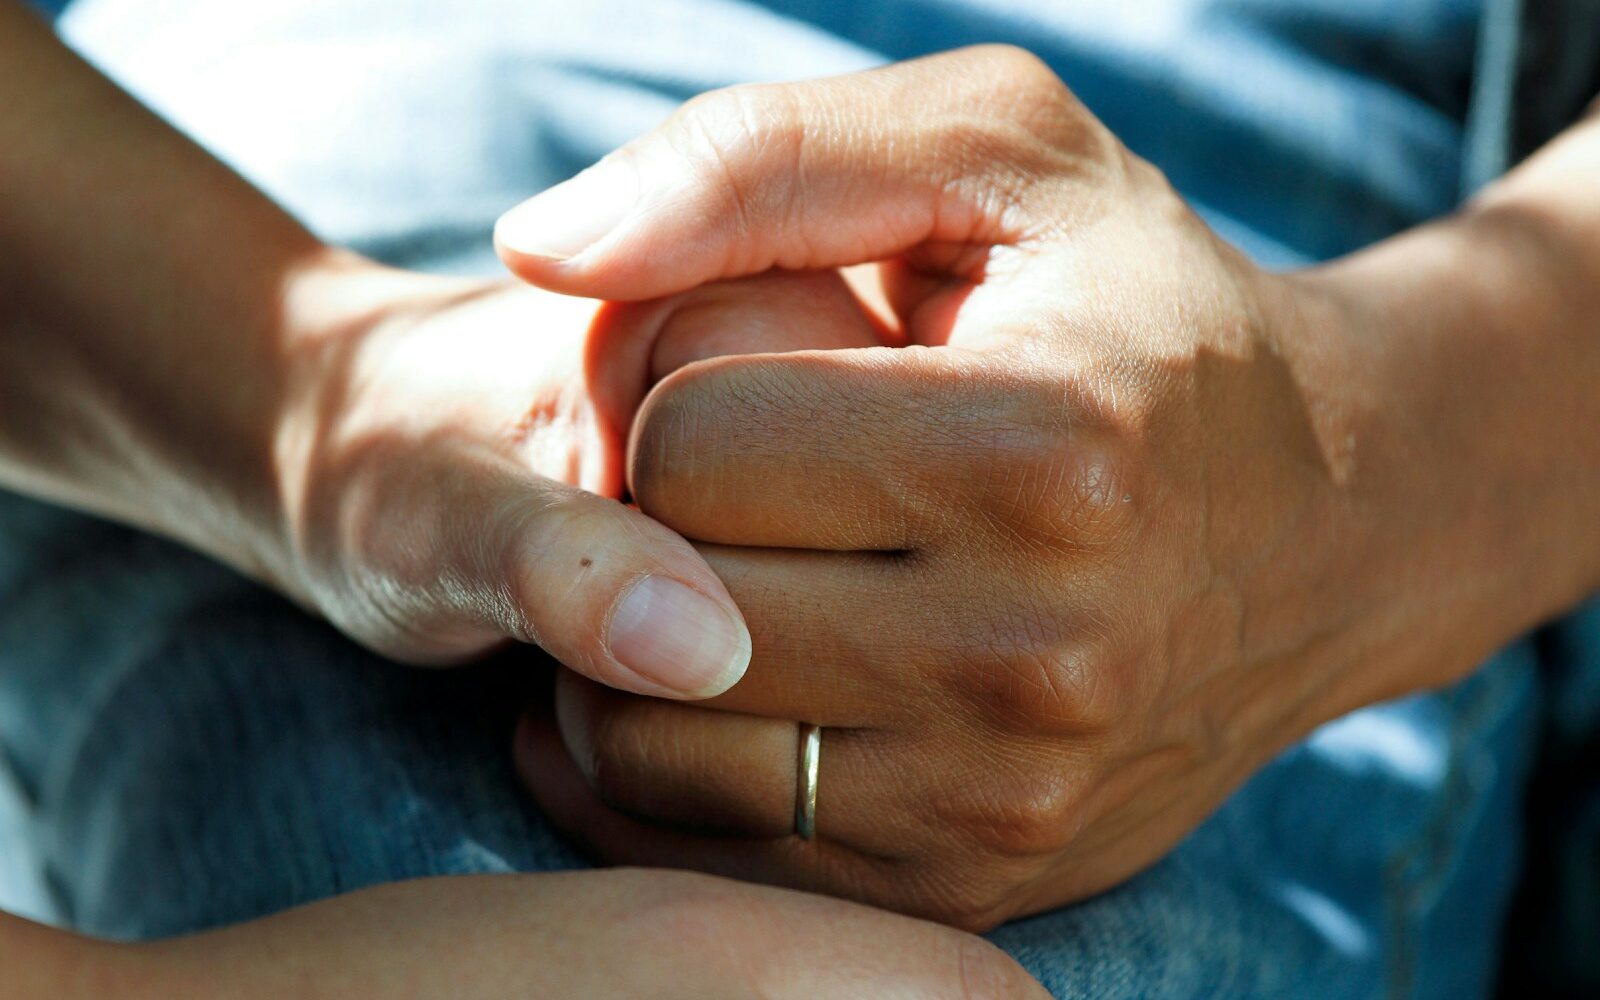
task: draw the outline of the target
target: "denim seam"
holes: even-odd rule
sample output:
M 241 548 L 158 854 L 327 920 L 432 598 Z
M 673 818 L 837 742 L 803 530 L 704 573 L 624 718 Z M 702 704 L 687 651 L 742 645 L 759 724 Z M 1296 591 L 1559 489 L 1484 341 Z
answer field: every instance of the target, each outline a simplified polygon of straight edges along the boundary
M 1435 894 L 1448 875 L 1448 862 L 1458 850 L 1460 838 L 1452 834 L 1470 810 L 1483 772 L 1478 755 L 1472 752 L 1474 737 L 1490 720 L 1510 681 L 1504 672 L 1492 669 L 1484 671 L 1447 696 L 1448 700 L 1464 707 L 1453 714 L 1448 733 L 1448 761 L 1440 793 L 1433 798 L 1428 817 L 1410 840 L 1390 857 L 1383 874 L 1392 946 L 1388 967 L 1388 998 L 1401 1000 L 1414 994 L 1418 956 L 1417 930 L 1426 900 Z

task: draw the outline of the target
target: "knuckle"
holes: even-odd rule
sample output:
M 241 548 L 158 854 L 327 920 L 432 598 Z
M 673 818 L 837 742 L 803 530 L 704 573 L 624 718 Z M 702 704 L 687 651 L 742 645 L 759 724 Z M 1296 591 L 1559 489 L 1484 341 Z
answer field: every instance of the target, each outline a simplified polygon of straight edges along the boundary
M 1103 549 L 1127 541 L 1135 525 L 1133 472 L 1128 461 L 1114 450 L 1084 447 L 1072 449 L 1066 454 L 1045 457 L 1030 471 L 1033 482 L 1058 486 L 1039 499 L 1037 529 L 1064 540 L 1076 549 Z
M 1078 802 L 1077 790 L 1070 781 L 1060 776 L 1036 770 L 1002 779 L 990 790 L 975 817 L 979 823 L 971 831 L 985 848 L 1004 857 L 1030 858 L 1055 855 L 1069 843 Z
M 687 145 L 685 151 L 702 167 L 717 170 L 719 180 L 741 184 L 748 167 L 759 163 L 775 141 L 785 138 L 792 130 L 780 108 L 780 90 L 775 85 L 740 85 L 708 92 L 691 100 L 676 120 L 680 127 L 680 139 Z
M 968 870 L 958 871 L 940 871 L 924 877 L 918 894 L 920 898 L 912 908 L 918 915 L 964 931 L 979 933 L 992 929 L 1012 914 L 1008 899 L 1012 883 L 1008 880 L 995 879 L 987 870 Z
M 542 643 L 560 634 L 571 635 L 575 625 L 591 622 L 609 603 L 610 593 L 573 585 L 577 576 L 600 576 L 628 571 L 633 544 L 629 529 L 632 516 L 617 502 L 565 485 L 533 491 L 508 491 L 498 515 L 471 524 L 472 531 L 462 531 L 463 544 L 475 547 L 474 564 L 493 568 L 503 592 L 494 596 L 511 602 L 530 630 L 539 632 L 526 640 Z
M 1012 730 L 1041 735 L 1079 734 L 1094 727 L 1094 688 L 1097 684 L 1094 659 L 1080 644 L 1070 643 L 1031 649 L 1017 649 L 983 662 L 966 671 L 976 689 L 970 693 L 997 723 Z
M 956 388 L 946 395 L 960 414 L 937 424 L 952 451 L 964 456 L 975 495 L 968 497 L 968 511 L 1004 543 L 1038 552 L 1070 555 L 1128 540 L 1136 523 L 1136 498 L 1144 472 L 1137 438 L 1125 439 L 1122 423 L 1140 420 L 1138 413 L 1124 414 L 1114 388 L 1090 391 L 1079 385 L 1087 380 L 1075 373 L 1064 387 L 1057 376 L 1044 377 L 1017 364 L 986 371 L 975 389 Z
M 1107 629 L 1100 635 L 1085 639 L 1067 658 L 1071 662 L 1064 679 L 1074 680 L 1071 722 L 1078 733 L 1109 734 L 1121 730 L 1134 715 L 1142 692 L 1138 679 L 1137 660 L 1120 647 Z
M 998 769 L 980 782 L 932 804 L 932 810 L 947 830 L 953 831 L 968 848 L 976 848 L 980 864 L 975 866 L 969 853 L 963 865 L 975 879 L 979 870 L 985 872 L 986 878 L 942 886 L 949 903 L 964 903 L 981 908 L 1003 902 L 1007 892 L 1022 880 L 1012 868 L 1019 862 L 1025 864 L 1053 858 L 1071 842 L 1078 828 L 1081 781 L 1053 761 L 1048 765 L 1037 762 Z
M 993 43 L 973 47 L 969 52 L 977 67 L 975 75 L 988 92 L 996 94 L 996 88 L 1008 95 L 1025 94 L 1040 102 L 1057 102 L 1071 99 L 1068 89 L 1051 67 L 1035 53 L 1020 46 L 1001 43 Z
M 805 121 L 789 86 L 778 84 L 745 84 L 706 92 L 690 100 L 673 118 L 667 134 L 683 160 L 697 173 L 714 199 L 713 211 L 722 213 L 738 232 L 751 232 L 756 225 L 770 227 L 784 219 L 792 202 L 793 186 L 805 140 Z M 728 266 L 743 272 L 765 270 L 766 261 L 728 261 Z
M 615 532 L 615 512 L 612 504 L 582 490 L 565 486 L 544 491 L 533 504 L 527 495 L 509 494 L 502 502 L 503 516 L 497 519 L 507 525 L 508 538 L 495 538 L 492 543 L 500 547 L 510 565 L 517 565 L 517 547 L 532 551 L 536 568 L 543 557 L 607 542 Z M 537 587 L 539 580 L 529 581 Z
M 725 136 L 730 140 L 729 149 L 737 142 L 763 138 L 769 134 L 772 126 L 785 123 L 793 106 L 786 85 L 750 83 L 719 88 L 701 93 L 687 101 L 679 113 L 681 119 L 694 122 L 697 127 L 709 136 Z
M 988 468 L 982 511 L 991 526 L 1025 547 L 1074 553 L 1088 549 L 1102 549 L 1128 540 L 1135 525 L 1134 483 L 1138 472 L 1120 448 L 1102 446 L 1090 436 L 1045 426 L 1018 433 L 999 450 Z
M 983 723 L 1011 733 L 1056 737 L 1089 735 L 1113 731 L 1132 714 L 1138 692 L 1124 650 L 1126 627 L 1117 617 L 1122 612 L 1070 610 L 1062 607 L 1059 598 L 1042 599 L 1035 593 L 1001 598 L 1011 608 L 945 640 L 951 667 L 947 679 L 954 697 L 971 707 Z M 1060 580 L 1030 586 L 1062 589 Z
M 1022 47 L 994 43 L 969 50 L 973 64 L 966 72 L 969 87 L 977 88 L 976 100 L 989 110 L 991 122 L 1030 148 L 1042 146 L 1075 154 L 1068 162 L 1050 156 L 1053 165 L 1070 170 L 1081 163 L 1086 152 L 1088 162 L 1116 163 L 1122 144 L 1095 118 L 1044 60 Z

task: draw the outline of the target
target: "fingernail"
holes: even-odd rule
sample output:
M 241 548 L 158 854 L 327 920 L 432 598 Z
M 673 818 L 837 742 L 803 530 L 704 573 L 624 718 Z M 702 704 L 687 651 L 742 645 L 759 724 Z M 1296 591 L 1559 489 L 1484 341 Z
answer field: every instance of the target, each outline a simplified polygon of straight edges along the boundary
M 524 255 L 560 259 L 573 257 L 598 241 L 618 225 L 631 211 L 638 198 L 637 172 L 621 157 L 608 157 L 573 177 L 516 206 L 500 217 L 495 226 L 495 240 L 498 245 Z
M 727 690 L 743 676 L 751 656 L 751 641 L 745 625 L 712 599 L 670 577 L 651 575 L 639 580 L 620 598 L 611 619 L 608 638 L 610 649 L 620 663 L 647 679 L 691 698 L 709 697 Z

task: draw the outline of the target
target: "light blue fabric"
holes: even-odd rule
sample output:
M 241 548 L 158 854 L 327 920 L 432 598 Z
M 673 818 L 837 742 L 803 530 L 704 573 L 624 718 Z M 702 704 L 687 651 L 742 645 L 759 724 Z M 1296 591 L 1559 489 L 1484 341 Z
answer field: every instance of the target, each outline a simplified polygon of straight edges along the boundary
M 689 94 L 726 83 L 840 72 L 970 42 L 1012 41 L 1038 51 L 1135 150 L 1156 161 L 1221 231 L 1263 262 L 1281 268 L 1334 255 L 1451 209 L 1458 199 L 1479 18 L 1472 0 L 874 0 L 867 2 L 692 0 L 279 0 L 269 3 L 133 0 L 79 0 L 61 27 L 87 55 L 330 238 L 402 266 L 494 274 L 487 234 L 497 213 L 652 125 Z M 545 668 L 530 651 L 469 671 L 421 673 L 382 663 L 272 595 L 199 557 L 138 533 L 0 494 L 0 749 L 13 782 L 10 860 L 43 876 L 28 897 L 12 872 L 12 900 L 94 933 L 143 938 L 237 920 L 367 884 L 422 874 L 562 868 L 582 864 L 521 795 L 506 758 L 512 709 Z M 1595 675 L 1600 614 L 1569 622 L 1571 642 L 1542 650 L 1520 642 L 1456 688 L 1354 713 L 1279 757 L 1156 868 L 1096 900 L 1000 928 L 993 936 L 1061 997 L 1474 997 L 1491 990 L 1499 927 L 1519 868 L 1519 803 L 1528 775 L 1554 667 Z

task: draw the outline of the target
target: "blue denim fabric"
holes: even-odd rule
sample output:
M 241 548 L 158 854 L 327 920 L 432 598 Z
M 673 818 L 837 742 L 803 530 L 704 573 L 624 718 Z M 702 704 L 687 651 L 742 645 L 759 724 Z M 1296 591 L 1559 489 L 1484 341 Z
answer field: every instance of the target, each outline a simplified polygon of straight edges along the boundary
M 734 81 L 816 76 L 975 41 L 1016 41 L 1040 53 L 1131 146 L 1163 167 L 1217 228 L 1267 265 L 1284 267 L 1340 253 L 1445 211 L 1458 201 L 1478 20 L 1471 0 L 875 0 L 871 2 L 692 0 L 281 0 L 269 4 L 80 0 L 61 22 L 66 36 L 103 67 L 330 238 L 405 267 L 496 273 L 487 237 L 496 213 L 650 126 L 690 93 Z M 513 709 L 547 668 L 532 650 L 465 671 L 417 672 L 386 664 L 252 583 L 161 540 L 23 499 L 0 494 L 0 837 L 4 901 L 98 934 L 140 938 L 216 925 L 377 882 L 424 874 L 553 869 L 583 864 L 521 795 L 506 758 Z M 1327 726 L 1273 762 L 1160 865 L 1096 900 L 1000 928 L 993 936 L 1061 997 L 1471 997 L 1488 993 L 1522 843 L 1519 809 L 1545 715 L 1556 705 L 1575 734 L 1594 733 L 1600 720 L 1565 693 L 1600 670 L 1600 607 L 1564 622 L 1561 642 L 1515 644 L 1458 687 L 1364 710 Z

